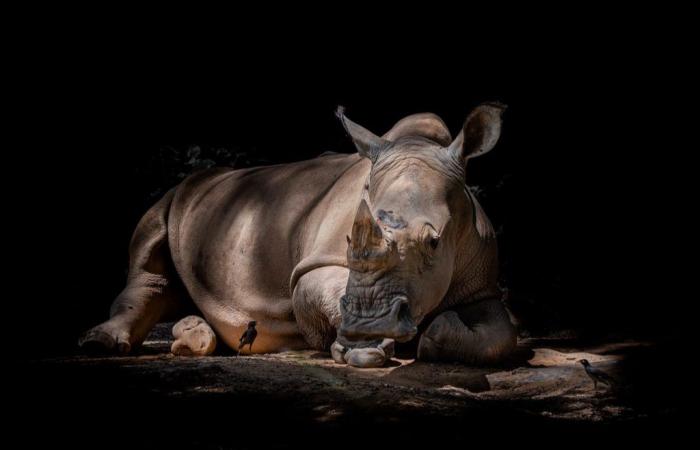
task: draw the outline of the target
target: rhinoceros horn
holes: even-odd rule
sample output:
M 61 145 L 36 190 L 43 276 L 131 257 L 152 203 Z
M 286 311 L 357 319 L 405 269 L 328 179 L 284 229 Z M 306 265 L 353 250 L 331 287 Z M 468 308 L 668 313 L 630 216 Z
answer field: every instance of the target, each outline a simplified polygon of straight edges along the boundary
M 353 252 L 358 258 L 367 258 L 373 248 L 377 248 L 381 246 L 383 238 L 383 234 L 381 228 L 374 218 L 366 201 L 362 199 L 358 210 L 355 217 L 352 229 L 352 236 L 349 242 Z
M 336 115 L 353 141 L 360 155 L 365 157 L 375 162 L 381 152 L 391 144 L 391 142 L 378 136 L 361 126 L 352 121 L 345 116 L 345 110 L 343 106 L 337 106 Z
M 458 135 L 448 148 L 449 153 L 455 158 L 464 163 L 467 159 L 482 155 L 491 150 L 499 139 L 502 121 L 501 116 L 507 105 L 495 102 L 482 104 L 473 110 L 467 118 L 462 129 Z

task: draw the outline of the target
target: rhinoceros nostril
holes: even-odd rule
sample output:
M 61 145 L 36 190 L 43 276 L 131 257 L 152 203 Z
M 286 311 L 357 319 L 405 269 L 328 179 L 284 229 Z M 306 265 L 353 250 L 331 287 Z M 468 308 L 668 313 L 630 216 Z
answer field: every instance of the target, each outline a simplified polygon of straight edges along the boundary
M 392 314 L 395 318 L 400 318 L 403 312 L 409 310 L 408 300 L 405 296 L 401 295 L 393 297 L 390 303 Z
M 411 318 L 410 309 L 407 301 L 405 302 L 401 302 L 398 313 L 397 317 L 399 321 L 405 320 Z

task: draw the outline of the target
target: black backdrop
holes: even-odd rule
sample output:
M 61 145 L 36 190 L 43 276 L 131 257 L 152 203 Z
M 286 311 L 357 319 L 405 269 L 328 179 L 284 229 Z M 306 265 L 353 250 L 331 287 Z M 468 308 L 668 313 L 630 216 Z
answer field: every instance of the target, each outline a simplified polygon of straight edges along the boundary
M 43 331 L 26 336 L 37 351 L 70 351 L 81 331 L 107 317 L 109 305 L 124 284 L 129 236 L 140 216 L 173 181 L 162 155 L 185 155 L 194 145 L 209 153 L 221 148 L 246 154 L 237 164 L 287 162 L 313 157 L 326 150 L 354 151 L 332 113 L 338 103 L 346 106 L 349 117 L 380 134 L 407 113 L 435 111 L 455 134 L 471 108 L 483 101 L 497 100 L 508 104 L 501 141 L 491 153 L 469 163 L 468 184 L 482 186 L 482 204 L 501 232 L 500 241 L 504 283 L 511 291 L 511 304 L 527 331 L 538 334 L 574 328 L 588 335 L 624 334 L 665 335 L 677 329 L 669 322 L 674 310 L 658 306 L 677 303 L 676 284 L 665 281 L 676 276 L 665 252 L 677 231 L 675 214 L 681 203 L 671 187 L 673 166 L 677 164 L 672 140 L 678 103 L 683 103 L 680 74 L 669 48 L 602 42 L 581 45 L 560 41 L 561 46 L 543 49 L 538 41 L 481 59 L 468 48 L 441 51 L 420 47 L 404 52 L 375 49 L 364 54 L 353 48 L 318 45 L 314 52 L 303 51 L 303 42 L 256 49 L 241 43 L 223 53 L 201 55 L 193 49 L 149 47 L 133 53 L 110 48 L 69 57 L 46 57 L 46 69 L 32 72 L 18 115 L 30 117 L 19 151 L 22 161 L 15 169 L 29 184 L 15 207 L 22 218 L 19 225 L 32 237 L 21 252 L 19 270 L 29 277 L 30 296 L 17 300 L 21 307 L 33 312 L 33 326 Z

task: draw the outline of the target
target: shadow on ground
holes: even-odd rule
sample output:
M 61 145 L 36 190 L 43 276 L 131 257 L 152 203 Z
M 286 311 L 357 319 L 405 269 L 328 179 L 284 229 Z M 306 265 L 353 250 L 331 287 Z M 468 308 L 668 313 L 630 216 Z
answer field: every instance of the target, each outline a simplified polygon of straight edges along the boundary
M 243 357 L 219 356 L 195 358 L 175 357 L 168 352 L 168 340 L 157 334 L 135 356 L 91 358 L 79 355 L 28 362 L 20 367 L 15 418 L 35 426 L 36 433 L 23 437 L 27 446 L 65 444 L 77 447 L 177 448 L 181 447 L 228 448 L 360 448 L 416 447 L 423 445 L 469 445 L 484 439 L 525 442 L 544 438 L 570 446 L 584 442 L 571 438 L 581 432 L 586 438 L 604 435 L 623 444 L 678 424 L 677 399 L 644 376 L 645 360 L 665 353 L 648 343 L 622 342 L 589 348 L 570 342 L 559 343 L 531 340 L 521 342 L 519 356 L 505 367 L 471 368 L 459 365 L 422 363 L 408 359 L 395 359 L 388 368 L 358 369 L 334 364 L 328 354 L 310 351 Z M 619 380 L 617 387 L 596 391 L 577 360 L 584 357 Z

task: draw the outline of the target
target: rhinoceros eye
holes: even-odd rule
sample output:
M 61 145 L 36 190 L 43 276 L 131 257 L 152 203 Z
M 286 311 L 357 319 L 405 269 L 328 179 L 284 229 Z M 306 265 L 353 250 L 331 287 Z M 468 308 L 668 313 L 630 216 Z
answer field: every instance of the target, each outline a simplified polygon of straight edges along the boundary
M 429 247 L 433 250 L 437 249 L 438 245 L 439 245 L 440 235 L 430 223 L 426 223 L 423 228 L 423 241 L 425 248 Z
M 439 244 L 439 238 L 438 236 L 435 236 L 431 237 L 429 242 L 430 246 L 433 250 L 437 249 L 437 248 Z

